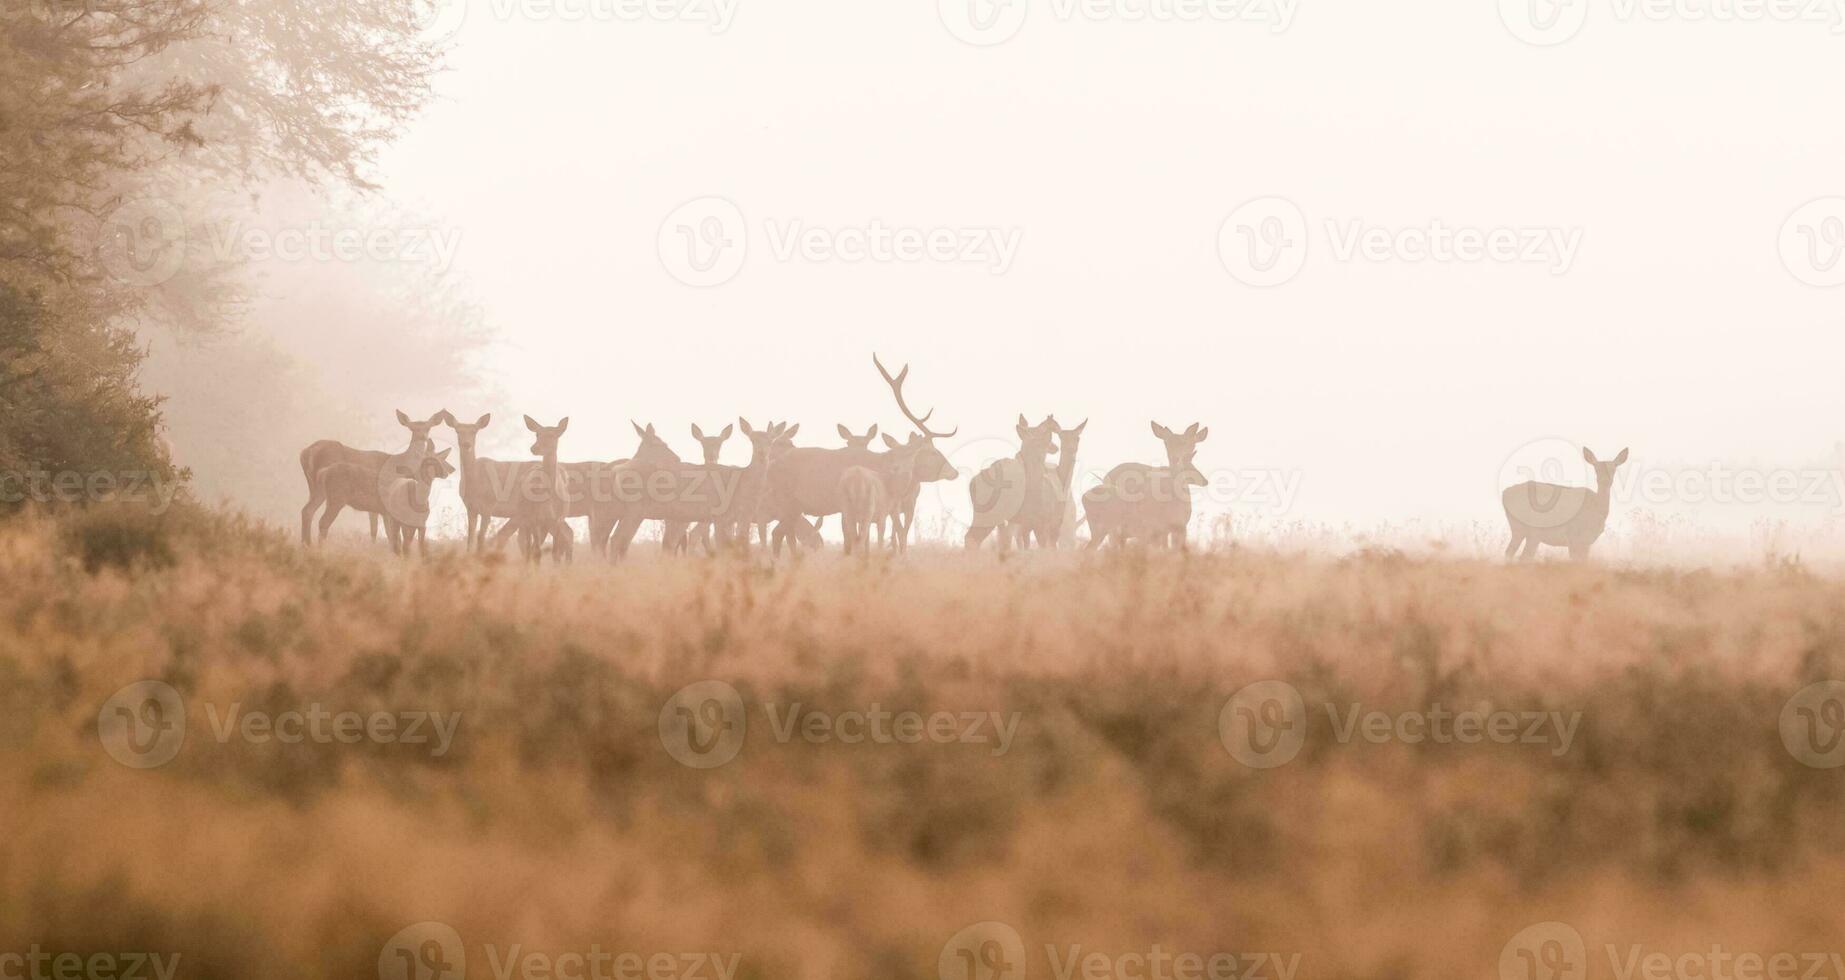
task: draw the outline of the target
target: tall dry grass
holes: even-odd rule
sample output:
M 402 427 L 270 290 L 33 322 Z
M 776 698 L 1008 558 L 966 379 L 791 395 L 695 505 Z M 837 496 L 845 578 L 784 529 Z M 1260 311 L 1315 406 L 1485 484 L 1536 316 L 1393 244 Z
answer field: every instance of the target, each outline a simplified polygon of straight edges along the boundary
M 1413 558 L 1389 551 L 1326 559 L 1242 550 L 1180 555 L 970 557 L 938 550 L 866 565 L 825 556 L 775 568 L 706 559 L 532 569 L 448 553 L 422 564 L 371 552 L 304 553 L 275 532 L 220 515 L 178 511 L 158 523 L 104 511 L 76 519 L 27 518 L 0 529 L 0 949 L 173 951 L 184 977 L 374 977 L 384 944 L 412 922 L 446 922 L 465 940 L 468 976 L 488 976 L 504 950 L 735 953 L 741 977 L 934 978 L 948 938 L 978 920 L 1007 922 L 1025 941 L 1024 976 L 1051 977 L 1068 950 L 1299 953 L 1298 977 L 1496 977 L 1505 943 L 1533 922 L 1566 921 L 1590 944 L 1592 977 L 1612 977 L 1602 946 L 1804 952 L 1845 946 L 1845 771 L 1810 768 L 1789 753 L 1776 726 L 1787 698 L 1809 683 L 1845 675 L 1845 584 L 1791 567 L 1732 573 Z M 1017 738 L 1002 756 L 989 745 L 778 742 L 762 706 L 1018 713 Z M 1323 706 L 1418 712 L 1434 706 L 1582 713 L 1572 746 L 1340 742 Z M 446 756 L 411 744 L 218 741 L 206 707 L 459 712 L 460 728 Z M 167 765 L 140 771 L 112 761 L 98 739 L 97 710 L 119 688 L 147 678 L 170 683 L 188 703 L 186 745 Z M 748 734 L 735 761 L 706 771 L 682 766 L 662 745 L 659 716 L 675 690 L 707 678 L 734 684 L 748 707 Z M 1218 717 L 1232 692 L 1271 678 L 1292 683 L 1308 705 L 1305 749 L 1286 766 L 1252 770 L 1225 750 Z

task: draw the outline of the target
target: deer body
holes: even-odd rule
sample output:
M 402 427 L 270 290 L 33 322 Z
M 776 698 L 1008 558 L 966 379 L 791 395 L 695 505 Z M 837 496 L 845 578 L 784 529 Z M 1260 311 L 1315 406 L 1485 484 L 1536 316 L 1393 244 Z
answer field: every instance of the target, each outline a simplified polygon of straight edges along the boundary
M 870 529 L 873 524 L 882 521 L 888 512 L 890 500 L 884 475 L 867 466 L 849 466 L 841 474 L 838 490 L 842 505 L 842 519 L 845 553 L 851 555 L 855 549 L 868 555 L 870 546 Z
M 1002 552 L 1009 551 L 1016 533 L 1040 520 L 1038 512 L 1049 506 L 1048 498 L 1052 496 L 1046 462 L 1057 427 L 1053 417 L 1031 427 L 1022 414 L 1014 427 L 1022 445 L 1017 455 L 990 464 L 974 476 L 969 485 L 971 512 L 970 526 L 964 536 L 964 546 L 970 550 L 978 548 L 989 534 L 999 531 L 999 547 Z
M 310 544 L 310 528 L 315 513 L 326 501 L 318 490 L 318 475 L 329 466 L 342 463 L 368 468 L 376 475 L 392 460 L 418 448 L 434 452 L 428 433 L 447 414 L 442 412 L 422 422 L 414 421 L 399 409 L 396 414 L 398 421 L 410 431 L 410 441 L 404 452 L 397 454 L 381 451 L 355 449 L 335 440 L 319 440 L 304 448 L 298 456 L 310 497 L 301 512 L 301 532 L 303 545 Z M 375 538 L 377 530 L 377 516 L 374 512 L 372 516 L 372 530 Z
M 558 443 L 570 423 L 567 416 L 554 426 L 543 426 L 527 415 L 523 421 L 535 437 L 531 451 L 537 458 L 537 466 L 523 475 L 512 521 L 517 525 L 523 552 L 534 563 L 541 561 L 541 550 L 546 537 L 553 538 L 553 560 L 564 560 L 572 550 L 568 527 L 564 521 L 569 509 L 566 495 L 568 488 L 563 469 L 558 460 Z
M 1539 544 L 1567 548 L 1572 559 L 1583 560 L 1605 529 L 1611 505 L 1611 492 L 1615 471 L 1627 461 L 1628 452 L 1625 448 L 1611 461 L 1600 461 L 1586 447 L 1582 454 L 1595 470 L 1597 485 L 1595 490 L 1531 481 L 1515 485 L 1502 492 L 1502 502 L 1513 536 L 1504 554 L 1509 560 L 1523 543 L 1520 560 L 1532 560 Z
M 422 527 L 427 515 L 427 485 L 444 474 L 448 451 L 430 455 L 419 446 L 403 453 L 392 456 L 384 467 L 375 468 L 365 462 L 336 462 L 324 467 L 315 476 L 315 496 L 326 505 L 318 523 L 318 542 L 323 545 L 331 526 L 344 509 L 349 508 L 386 518 L 386 522 L 400 520 L 415 527 Z M 399 483 L 423 483 L 422 501 L 423 521 L 408 506 L 415 500 L 396 489 Z M 393 533 L 392 543 L 394 552 L 409 542 Z
M 1122 464 L 1109 471 L 1100 485 L 1083 494 L 1084 516 L 1090 527 L 1089 549 L 1099 548 L 1111 535 L 1121 547 L 1131 538 L 1143 539 L 1162 546 L 1186 547 L 1186 531 L 1192 511 L 1190 487 L 1206 485 L 1205 479 L 1193 464 L 1197 444 L 1207 439 L 1209 430 L 1195 423 L 1183 433 L 1175 433 L 1156 422 L 1152 426 L 1154 434 L 1164 442 L 1169 459 L 1165 467 L 1134 463 Z

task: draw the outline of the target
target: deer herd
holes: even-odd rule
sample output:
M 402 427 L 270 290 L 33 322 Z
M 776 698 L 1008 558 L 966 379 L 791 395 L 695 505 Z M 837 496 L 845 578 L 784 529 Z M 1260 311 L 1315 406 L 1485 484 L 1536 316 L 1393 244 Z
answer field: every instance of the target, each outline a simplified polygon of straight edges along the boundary
M 860 435 L 840 424 L 836 432 L 846 445 L 829 448 L 795 445 L 799 424 L 773 423 L 759 429 L 743 418 L 711 435 L 692 425 L 702 458 L 688 463 L 650 425 L 633 424 L 640 444 L 630 457 L 607 462 L 561 462 L 559 445 L 570 427 L 567 416 L 551 426 L 523 417 L 532 438 L 529 460 L 497 460 L 477 455 L 478 436 L 493 420 L 487 413 L 469 423 L 444 410 L 420 421 L 396 412 L 410 439 L 401 452 L 356 450 L 331 439 L 315 442 L 299 454 L 310 497 L 300 513 L 303 544 L 312 544 L 316 512 L 319 542 L 346 508 L 368 513 L 374 539 L 382 520 L 393 553 L 426 552 L 431 484 L 459 473 L 459 494 L 466 511 L 466 550 L 498 550 L 516 534 L 523 556 L 536 563 L 547 549 L 557 561 L 572 559 L 576 544 L 569 518 L 587 518 L 589 547 L 598 556 L 621 560 L 644 523 L 657 520 L 666 553 L 748 551 L 753 538 L 774 553 L 820 547 L 824 518 L 839 515 L 846 554 L 869 555 L 875 547 L 903 553 L 908 547 L 922 484 L 954 479 L 959 473 L 935 443 L 957 433 L 930 428 L 933 410 L 917 415 L 903 396 L 908 365 L 893 376 L 874 355 L 874 364 L 915 431 L 901 441 L 873 426 Z M 1208 483 L 1193 461 L 1209 430 L 1195 423 L 1178 433 L 1154 421 L 1152 431 L 1165 448 L 1165 465 L 1117 465 L 1080 497 L 1083 520 L 1075 522 L 1071 490 L 1079 444 L 1087 421 L 1067 429 L 1049 417 L 1032 426 L 1022 414 L 1015 425 L 1019 451 L 978 471 L 968 484 L 972 516 L 963 543 L 971 551 L 996 533 L 998 549 L 1058 547 L 1082 523 L 1089 525 L 1088 549 L 1136 541 L 1183 550 L 1192 511 L 1191 491 Z M 1613 462 L 1594 462 L 1601 487 L 1596 491 L 1529 483 L 1506 490 L 1504 501 L 1515 538 L 1507 556 L 1523 541 L 1527 559 L 1539 543 L 1565 546 L 1581 558 L 1606 525 L 1608 484 L 1625 451 Z M 719 463 L 720 449 L 735 431 L 749 441 L 750 461 L 742 467 Z M 441 424 L 454 431 L 455 449 L 435 450 L 432 431 Z M 1543 520 L 1557 500 L 1577 505 L 1569 521 Z

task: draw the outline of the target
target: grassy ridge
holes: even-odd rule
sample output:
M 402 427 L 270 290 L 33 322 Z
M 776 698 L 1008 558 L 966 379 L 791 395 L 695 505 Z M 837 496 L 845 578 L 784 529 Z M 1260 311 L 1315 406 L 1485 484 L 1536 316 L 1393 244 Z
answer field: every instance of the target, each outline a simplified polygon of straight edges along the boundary
M 375 553 L 302 553 L 277 533 L 217 515 L 179 511 L 156 525 L 120 512 L 0 525 L 0 813 L 0 949 L 174 951 L 184 977 L 378 976 L 380 950 L 407 925 L 437 920 L 464 939 L 468 976 L 491 976 L 515 943 L 523 952 L 719 953 L 744 977 L 937 977 L 945 943 L 971 922 L 1000 920 L 1022 936 L 1028 977 L 1055 977 L 1073 951 L 1299 954 L 1297 977 L 1495 977 L 1508 939 L 1536 922 L 1568 922 L 1589 944 L 1592 978 L 1613 976 L 1604 946 L 1797 953 L 1838 948 L 1845 918 L 1831 898 L 1845 882 L 1845 772 L 1803 765 L 1777 727 L 1790 696 L 1845 672 L 1845 585 L 1790 569 L 1731 574 L 1550 564 L 1520 567 L 1374 553 L 1336 561 L 1237 551 L 1183 556 L 1034 555 L 1010 562 L 931 551 L 868 567 L 829 555 L 774 569 L 702 560 L 536 570 L 448 554 L 420 564 Z M 249 740 L 224 719 L 313 707 L 368 716 L 424 712 L 457 719 L 452 744 Z M 153 678 L 184 697 L 186 743 L 169 763 L 137 770 L 113 761 L 98 735 L 98 709 L 123 686 Z M 1577 716 L 1571 742 L 1465 744 L 1341 735 L 1349 717 L 1428 712 Z M 735 759 L 707 770 L 681 764 L 662 740 L 662 712 L 685 685 L 716 679 L 735 687 L 748 723 Z M 1254 770 L 1229 752 L 1219 718 L 1233 692 L 1274 679 L 1300 692 L 1304 744 L 1286 765 Z M 778 731 L 790 716 L 847 719 L 874 710 L 954 718 L 952 737 L 851 743 Z M 959 740 L 970 715 L 1016 724 L 1007 746 Z

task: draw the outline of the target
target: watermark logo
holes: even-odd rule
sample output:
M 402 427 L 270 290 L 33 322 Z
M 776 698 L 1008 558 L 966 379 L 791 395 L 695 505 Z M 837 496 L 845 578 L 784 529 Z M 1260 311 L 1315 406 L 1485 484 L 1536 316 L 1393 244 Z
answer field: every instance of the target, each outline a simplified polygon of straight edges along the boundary
M 1777 243 L 1780 260 L 1789 273 L 1806 285 L 1825 288 L 1845 285 L 1845 197 L 1827 197 L 1808 202 L 1789 215 L 1780 228 Z
M 1544 922 L 1525 928 L 1502 947 L 1498 968 L 1499 980 L 1585 980 L 1588 972 L 1588 956 L 1584 938 L 1572 927 L 1562 922 Z
M 659 736 L 668 754 L 682 764 L 695 769 L 711 769 L 727 764 L 741 752 L 747 729 L 747 717 L 743 701 L 737 689 L 724 681 L 708 680 L 690 684 L 676 692 L 661 709 L 658 721 Z
M 1307 731 L 1306 707 L 1298 689 L 1284 681 L 1273 680 L 1254 683 L 1239 690 L 1226 703 L 1220 712 L 1218 725 L 1220 740 L 1228 752 L 1241 763 L 1253 769 L 1273 769 L 1293 761 L 1304 747 Z
M 1028 11 L 1028 0 L 938 0 L 938 13 L 943 24 L 955 38 L 967 44 L 984 47 L 996 45 L 1011 39 L 1023 28 Z
M 394 935 L 385 943 L 378 960 L 379 980 L 461 980 L 466 974 L 466 952 L 459 933 L 449 925 L 440 922 L 426 921 L 409 926 Z
M 748 230 L 741 208 L 725 198 L 712 196 L 697 199 L 682 205 L 667 216 L 658 230 L 657 247 L 661 263 L 673 277 L 686 285 L 703 288 L 721 285 L 731 280 L 740 272 L 748 254 Z
M 1045 0 L 1045 13 L 1057 23 L 1078 22 L 1102 24 L 1249 24 L 1265 26 L 1275 35 L 1289 30 L 1298 11 L 1299 0 Z M 1025 25 L 1030 0 L 938 0 L 938 11 L 944 25 L 955 38 L 974 46 L 989 47 L 1013 39 Z
M 1779 719 L 1779 729 L 1785 748 L 1801 763 L 1816 769 L 1835 769 L 1845 765 L 1845 681 L 1834 680 L 1812 684 L 1797 692 L 1784 706 Z
M 470 0 L 411 0 L 410 8 L 415 30 L 428 43 L 441 44 L 450 40 L 459 33 L 467 17 Z
M 103 218 L 98 232 L 98 258 L 104 269 L 119 282 L 151 288 L 166 282 L 179 272 L 186 258 L 187 232 L 183 212 L 171 202 L 157 198 L 139 198 L 125 201 Z
M 160 681 L 146 680 L 127 685 L 111 696 L 103 705 L 97 717 L 98 737 L 108 755 L 123 765 L 138 769 L 149 769 L 164 765 L 175 758 L 185 743 L 187 710 L 184 700 L 173 687 Z
M 1218 235 L 1218 255 L 1226 270 L 1240 282 L 1257 287 L 1277 286 L 1292 280 L 1304 267 L 1308 254 L 1306 216 L 1296 204 L 1282 197 L 1263 197 L 1246 202 L 1231 212 L 1220 227 Z
M 1518 40 L 1537 46 L 1552 46 L 1564 43 L 1577 35 L 1587 22 L 1589 0 L 1499 0 L 1499 12 L 1503 23 Z
M 1581 722 L 1581 712 L 1485 710 L 1453 710 L 1438 702 L 1423 709 L 1390 713 L 1354 702 L 1343 706 L 1331 703 L 1323 704 L 1335 740 L 1343 746 L 1359 741 L 1375 745 L 1397 742 L 1408 745 L 1431 744 L 1549 745 L 1554 757 L 1569 752 Z M 1293 761 L 1301 752 L 1307 736 L 1307 710 L 1298 689 L 1284 681 L 1265 681 L 1246 686 L 1231 697 L 1220 712 L 1218 723 L 1220 741 L 1231 756 L 1252 769 L 1272 769 Z
M 51 953 L 35 942 L 26 953 L 0 951 L 0 980 L 108 980 L 174 980 L 182 957 L 180 953 L 98 951 L 86 953 L 71 951 Z
M 1023 234 L 1020 229 L 989 226 L 905 226 L 874 218 L 863 223 L 834 226 L 815 225 L 799 218 L 764 220 L 761 238 L 769 258 L 777 263 L 902 264 L 959 265 L 984 268 L 992 275 L 1004 275 L 1016 260 Z M 656 244 L 661 262 L 671 276 L 692 287 L 712 287 L 727 283 L 741 271 L 751 250 L 751 229 L 741 209 L 724 198 L 708 197 L 689 202 L 672 212 L 659 228 Z
M 945 943 L 938 958 L 938 977 L 942 980 L 1018 980 L 1025 976 L 1025 947 L 1018 931 L 1006 923 L 997 921 L 985 921 L 966 926 Z
M 1408 224 L 1383 225 L 1358 217 L 1349 219 L 1329 218 L 1322 223 L 1326 254 L 1339 263 L 1472 265 L 1483 264 L 1544 266 L 1553 277 L 1566 274 L 1574 265 L 1583 239 L 1582 229 L 1547 226 L 1487 226 L 1451 225 L 1440 219 Z M 1238 282 L 1257 287 L 1279 286 L 1294 279 L 1302 271 L 1313 248 L 1310 238 L 1314 230 L 1301 207 L 1283 197 L 1262 197 L 1237 206 L 1218 228 L 1217 251 L 1221 263 Z

